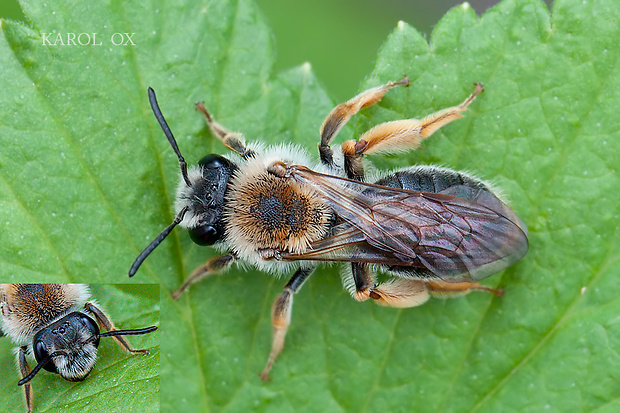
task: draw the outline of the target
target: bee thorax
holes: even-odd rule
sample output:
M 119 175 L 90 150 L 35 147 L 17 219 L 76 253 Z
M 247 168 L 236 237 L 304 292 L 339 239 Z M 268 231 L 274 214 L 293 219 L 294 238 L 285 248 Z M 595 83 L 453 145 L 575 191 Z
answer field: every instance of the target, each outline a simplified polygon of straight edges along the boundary
M 228 227 L 227 236 L 232 245 L 241 246 L 240 250 L 252 251 L 267 250 L 283 251 L 299 253 L 307 250 L 312 242 L 318 240 L 325 234 L 329 216 L 329 209 L 322 200 L 311 188 L 287 179 L 282 179 L 264 171 L 252 177 L 240 175 L 234 179 L 226 212 Z

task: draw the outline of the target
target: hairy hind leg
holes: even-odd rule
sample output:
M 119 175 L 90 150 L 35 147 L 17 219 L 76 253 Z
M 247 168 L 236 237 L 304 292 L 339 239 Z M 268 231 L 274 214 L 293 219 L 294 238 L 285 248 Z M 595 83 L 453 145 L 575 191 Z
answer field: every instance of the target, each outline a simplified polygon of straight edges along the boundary
M 358 141 L 348 140 L 341 145 L 345 159 L 345 169 L 350 179 L 363 180 L 364 170 L 362 160 L 363 155 L 375 153 L 390 153 L 417 148 L 421 142 L 443 126 L 462 117 L 462 114 L 477 95 L 483 91 L 482 84 L 477 84 L 474 92 L 459 105 L 438 111 L 427 116 L 421 120 L 415 119 L 398 120 L 379 124 L 363 134 Z
M 369 296 L 378 304 L 386 306 L 404 308 L 418 306 L 426 302 L 430 297 L 441 298 L 453 298 L 468 294 L 472 291 L 485 291 L 499 296 L 503 295 L 503 291 L 467 282 L 451 283 L 440 281 L 426 281 L 402 278 L 393 278 L 369 290 Z
M 402 80 L 397 82 L 389 82 L 384 85 L 369 89 L 357 95 L 346 102 L 342 103 L 337 106 L 329 113 L 321 127 L 320 131 L 321 139 L 319 147 L 320 158 L 323 164 L 333 166 L 333 153 L 329 145 L 331 141 L 340 131 L 345 126 L 349 119 L 363 108 L 370 106 L 380 101 L 385 94 L 391 89 L 399 85 L 408 86 L 409 82 L 408 76 L 404 75 Z
M 343 276 L 343 283 L 352 296 L 358 301 L 365 301 L 371 298 L 378 304 L 387 306 L 404 308 L 417 306 L 422 304 L 429 299 L 429 293 L 425 285 L 424 281 L 414 279 L 398 278 L 392 278 L 382 283 L 377 284 L 375 275 L 370 269 L 368 264 L 362 263 L 351 263 L 352 272 Z
M 350 275 L 343 278 L 343 282 L 353 297 L 358 301 L 364 301 L 370 298 L 380 305 L 401 308 L 415 307 L 425 303 L 430 297 L 441 298 L 452 298 L 465 295 L 472 291 L 485 291 L 500 296 L 504 294 L 502 290 L 494 289 L 474 283 L 466 282 L 451 283 L 439 280 L 425 281 L 417 279 L 395 277 L 376 285 L 376 277 L 370 270 L 368 264 L 352 263 L 352 271 Z
M 476 283 L 464 282 L 453 283 L 438 280 L 434 281 L 429 281 L 425 283 L 429 292 L 433 297 L 442 298 L 449 298 L 456 297 L 467 294 L 472 291 L 485 291 L 501 297 L 503 294 L 503 290 L 499 289 L 493 289 Z

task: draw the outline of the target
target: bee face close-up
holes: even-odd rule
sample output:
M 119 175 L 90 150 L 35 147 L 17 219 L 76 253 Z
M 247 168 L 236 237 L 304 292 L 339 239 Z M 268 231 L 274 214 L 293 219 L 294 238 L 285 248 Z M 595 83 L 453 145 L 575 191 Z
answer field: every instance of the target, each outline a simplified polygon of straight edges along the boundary
M 146 334 L 156 330 L 156 326 L 132 330 L 118 330 L 110 319 L 92 299 L 89 286 L 81 284 L 0 284 L 1 328 L 3 333 L 19 346 L 16 350 L 17 362 L 21 378 L 17 384 L 23 387 L 28 412 L 33 411 L 34 407 L 32 381 L 41 370 L 57 374 L 64 379 L 70 381 L 82 381 L 90 374 L 95 366 L 100 339 L 106 337 L 112 337 L 123 350 L 129 353 L 149 354 L 148 350 L 134 350 L 122 336 Z M 27 359 L 36 360 L 36 365 L 32 370 Z
M 79 381 L 84 379 L 94 367 L 99 343 L 99 330 L 95 321 L 90 317 L 80 312 L 73 312 L 58 320 L 41 328 L 34 336 L 32 345 L 36 361 L 40 363 L 51 358 L 51 361 L 43 365 L 44 370 L 59 374 L 65 379 L 71 381 Z

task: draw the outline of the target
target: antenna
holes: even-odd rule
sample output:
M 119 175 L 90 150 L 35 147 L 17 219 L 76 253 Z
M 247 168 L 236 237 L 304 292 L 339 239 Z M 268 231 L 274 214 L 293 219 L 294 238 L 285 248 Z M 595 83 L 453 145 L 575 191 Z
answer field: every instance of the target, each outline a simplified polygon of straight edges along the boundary
M 181 210 L 172 223 L 159 234 L 140 254 L 136 259 L 132 265 L 129 271 L 129 277 L 133 277 L 143 262 L 154 249 L 158 246 L 183 219 L 185 214 L 188 210 L 188 207 L 186 207 Z
M 154 90 L 149 86 L 148 91 L 149 101 L 153 112 L 155 116 L 167 138 L 170 144 L 177 155 L 183 178 L 188 187 L 191 187 L 191 183 L 188 177 L 187 170 L 187 165 L 179 149 L 176 141 L 160 109 L 158 104 Z
M 107 337 L 125 335 L 137 335 L 146 334 L 156 330 L 159 327 L 153 326 L 145 328 L 132 330 L 114 330 L 98 334 L 98 337 Z

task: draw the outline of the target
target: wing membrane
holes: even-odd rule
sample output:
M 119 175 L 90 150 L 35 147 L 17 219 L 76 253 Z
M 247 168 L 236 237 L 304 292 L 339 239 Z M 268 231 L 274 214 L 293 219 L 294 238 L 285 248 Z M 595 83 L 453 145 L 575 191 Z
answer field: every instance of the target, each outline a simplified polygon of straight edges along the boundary
M 343 261 L 366 262 L 402 267 L 414 267 L 427 269 L 437 277 L 452 281 L 477 281 L 504 269 L 521 259 L 528 250 L 527 228 L 511 209 L 488 191 L 466 186 L 454 186 L 441 193 L 428 193 L 381 186 L 318 173 L 302 166 L 293 166 L 292 178 L 313 186 L 328 202 L 338 216 L 345 221 L 335 229 L 335 235 L 312 244 L 312 250 L 302 254 L 285 254 L 282 258 L 292 260 Z

